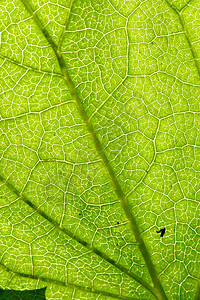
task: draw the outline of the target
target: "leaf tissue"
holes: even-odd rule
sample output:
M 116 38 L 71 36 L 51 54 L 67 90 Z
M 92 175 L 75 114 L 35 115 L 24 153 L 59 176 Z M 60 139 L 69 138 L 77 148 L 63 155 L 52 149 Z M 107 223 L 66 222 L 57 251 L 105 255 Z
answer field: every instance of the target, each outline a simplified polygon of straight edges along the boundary
M 200 232 L 199 219 L 200 203 L 200 32 L 200 5 L 198 0 L 50 0 L 0 0 L 0 206 L 0 287 L 2 292 L 16 291 L 20 293 L 42 289 L 47 300 L 105 300 L 120 299 L 197 300 L 200 296 Z

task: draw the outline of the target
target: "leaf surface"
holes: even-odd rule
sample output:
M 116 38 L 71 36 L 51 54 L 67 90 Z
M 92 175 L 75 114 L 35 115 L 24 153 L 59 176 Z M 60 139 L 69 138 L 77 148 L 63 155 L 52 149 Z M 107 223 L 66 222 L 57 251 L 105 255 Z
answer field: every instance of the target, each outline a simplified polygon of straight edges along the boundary
M 0 4 L 0 25 L 1 37 L 0 60 L 1 67 L 0 92 L 1 113 L 0 126 L 1 131 L 0 164 L 1 198 L 0 285 L 3 289 L 30 290 L 46 287 L 46 299 L 198 299 L 199 292 L 200 246 L 199 242 L 200 156 L 200 137 L 199 133 L 200 119 L 200 85 L 199 40 L 200 8 L 198 0 L 96 1 L 82 1 L 2 0 Z M 167 228 L 163 238 L 155 232 Z

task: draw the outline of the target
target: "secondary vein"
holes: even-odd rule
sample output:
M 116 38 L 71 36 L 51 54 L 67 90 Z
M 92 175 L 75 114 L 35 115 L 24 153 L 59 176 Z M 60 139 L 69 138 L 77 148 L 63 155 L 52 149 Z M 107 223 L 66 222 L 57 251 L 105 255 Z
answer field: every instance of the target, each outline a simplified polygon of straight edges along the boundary
M 112 297 L 116 299 L 129 300 L 140 300 L 135 298 L 130 297 L 120 296 L 104 291 L 99 291 L 93 288 L 89 288 L 87 287 L 70 284 L 55 280 L 39 276 L 27 274 L 25 273 L 15 272 L 10 269 L 6 266 L 1 263 L 0 262 L 0 266 L 5 270 L 10 273 L 14 276 L 16 276 L 28 278 L 42 281 L 46 283 L 56 284 L 62 286 L 68 287 L 70 288 L 74 288 L 95 294 L 100 294 L 100 295 Z
M 70 3 L 69 7 L 69 11 L 66 19 L 65 26 L 62 32 L 60 39 L 58 43 L 58 46 L 57 47 L 59 51 L 62 45 L 63 40 L 65 35 L 67 26 L 68 26 L 71 13 L 74 0 L 71 0 Z
M 136 281 L 142 285 L 154 295 L 154 291 L 152 286 L 151 286 L 142 279 L 125 268 L 118 263 L 116 262 L 104 253 L 90 245 L 90 244 L 86 242 L 81 238 L 77 236 L 76 235 L 65 228 L 61 226 L 53 219 L 49 216 L 43 211 L 39 208 L 26 197 L 22 194 L 10 183 L 1 175 L 0 176 L 0 181 L 2 181 L 13 193 L 30 207 L 36 212 L 60 231 L 67 235 L 69 237 L 70 237 L 77 242 L 106 261 L 110 264 L 114 266 L 118 269 L 123 272 Z

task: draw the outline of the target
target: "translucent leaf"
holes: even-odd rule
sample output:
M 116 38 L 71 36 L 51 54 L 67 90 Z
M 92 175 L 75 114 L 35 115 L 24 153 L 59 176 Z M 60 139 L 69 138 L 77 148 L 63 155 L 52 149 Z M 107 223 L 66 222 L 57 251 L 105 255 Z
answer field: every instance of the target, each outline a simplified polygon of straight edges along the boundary
M 0 159 L 0 287 L 4 290 L 26 291 L 46 288 L 45 299 L 96 299 L 142 299 L 197 300 L 199 296 L 200 242 L 199 211 L 200 189 L 200 79 L 199 44 L 200 9 L 199 0 L 115 0 L 57 1 L 31 0 L 2 0 L 0 4 Z M 165 234 L 156 233 L 165 227 Z

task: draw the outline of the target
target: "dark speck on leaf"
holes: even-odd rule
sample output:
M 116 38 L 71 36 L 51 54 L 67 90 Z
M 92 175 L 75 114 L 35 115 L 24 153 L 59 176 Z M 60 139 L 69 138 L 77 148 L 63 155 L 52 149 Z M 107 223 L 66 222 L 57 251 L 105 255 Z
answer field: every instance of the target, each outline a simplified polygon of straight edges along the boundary
M 161 233 L 160 236 L 161 237 L 163 237 L 164 233 L 165 235 L 165 230 L 167 229 L 164 228 L 162 229 L 161 229 L 158 231 L 155 232 L 160 233 Z
M 119 224 L 119 222 L 116 223 Z

